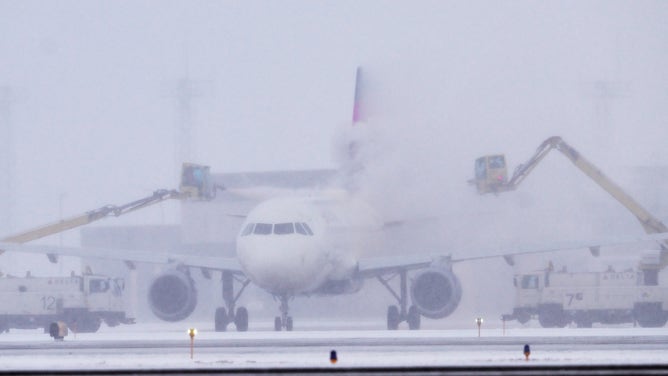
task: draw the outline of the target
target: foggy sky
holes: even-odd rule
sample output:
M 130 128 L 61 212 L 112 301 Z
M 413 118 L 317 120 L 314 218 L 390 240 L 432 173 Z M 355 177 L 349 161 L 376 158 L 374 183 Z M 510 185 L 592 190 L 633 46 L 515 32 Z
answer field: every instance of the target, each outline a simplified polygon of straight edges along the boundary
M 667 165 L 666 131 L 668 124 L 668 3 L 659 1 L 470 2 L 302 1 L 135 1 L 0 1 L 0 85 L 10 88 L 9 114 L 0 123 L 13 129 L 15 196 L 10 226 L 15 231 L 111 203 L 120 204 L 177 184 L 178 125 L 185 112 L 178 106 L 176 89 L 179 79 L 190 78 L 195 92 L 190 112 L 192 160 L 210 165 L 215 172 L 252 171 L 337 167 L 333 140 L 351 121 L 355 68 L 364 67 L 369 126 L 377 136 L 377 158 L 368 166 L 367 189 L 375 203 L 393 202 L 388 215 L 442 213 L 448 229 L 462 235 L 440 240 L 458 248 L 477 241 L 555 238 L 573 233 L 574 237 L 605 234 L 618 229 L 598 225 L 611 212 L 620 219 L 619 229 L 638 224 L 557 156 L 526 183 L 526 190 L 510 198 L 477 197 L 465 181 L 473 176 L 473 159 L 483 154 L 505 152 L 512 167 L 528 158 L 543 138 L 559 134 L 613 177 L 622 166 Z M 176 223 L 179 207 L 174 203 L 103 223 L 107 225 Z M 588 212 L 590 205 L 604 206 L 605 215 Z M 65 234 L 65 242 L 77 242 L 76 234 Z M 482 217 L 465 214 L 472 212 L 495 213 Z

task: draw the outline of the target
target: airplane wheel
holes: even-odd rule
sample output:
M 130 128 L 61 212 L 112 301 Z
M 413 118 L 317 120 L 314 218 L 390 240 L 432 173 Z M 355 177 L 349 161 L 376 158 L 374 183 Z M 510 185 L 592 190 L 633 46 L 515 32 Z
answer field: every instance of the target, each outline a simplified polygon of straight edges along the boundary
M 246 308 L 244 307 L 239 307 L 236 312 L 235 318 L 234 320 L 237 331 L 244 332 L 248 330 L 248 312 Z
M 215 324 L 215 331 L 217 332 L 226 331 L 226 327 L 228 323 L 229 319 L 226 312 L 226 308 L 220 307 L 216 309 L 215 314 L 214 322 Z
M 398 307 L 394 305 L 388 307 L 387 314 L 387 326 L 388 330 L 397 330 L 400 322 L 400 317 Z
M 286 330 L 288 331 L 292 331 L 293 329 L 293 321 L 292 317 L 288 316 L 286 322 Z
M 277 316 L 276 318 L 275 316 L 274 327 L 275 331 L 281 331 L 282 327 L 282 323 L 281 318 Z
M 420 328 L 421 318 L 421 316 L 416 306 L 413 305 L 409 307 L 407 320 L 410 331 L 411 330 L 416 330 Z

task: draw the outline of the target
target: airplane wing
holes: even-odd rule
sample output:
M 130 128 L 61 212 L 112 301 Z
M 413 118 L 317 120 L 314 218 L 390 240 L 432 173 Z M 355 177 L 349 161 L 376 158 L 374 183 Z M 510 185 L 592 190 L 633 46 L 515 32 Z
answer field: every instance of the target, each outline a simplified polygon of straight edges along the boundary
M 658 234 L 644 234 L 636 236 L 614 237 L 610 237 L 603 239 L 593 239 L 581 241 L 559 241 L 548 244 L 524 244 L 510 247 L 506 249 L 498 248 L 492 248 L 485 250 L 479 250 L 475 253 L 467 253 L 467 256 L 453 258 L 452 262 L 460 262 L 503 257 L 509 265 L 514 265 L 514 256 L 519 256 L 563 251 L 588 249 L 593 256 L 598 257 L 600 254 L 600 248 L 604 247 L 634 245 L 643 245 L 658 247 L 657 242 L 668 239 L 668 233 L 660 233 Z
M 427 254 L 423 255 L 400 256 L 378 257 L 363 259 L 359 259 L 358 266 L 357 276 L 364 278 L 372 278 L 380 275 L 397 272 L 401 270 L 411 270 L 420 269 L 428 267 L 436 262 L 446 262 L 450 260 L 450 256 L 439 256 Z
M 358 276 L 364 278 L 370 278 L 389 273 L 395 273 L 400 271 L 422 269 L 430 266 L 449 265 L 455 263 L 487 259 L 502 258 L 510 265 L 514 265 L 514 257 L 519 256 L 566 251 L 572 251 L 588 249 L 593 256 L 598 257 L 602 246 L 613 246 L 648 243 L 668 239 L 668 233 L 657 234 L 584 241 L 558 242 L 542 247 L 529 245 L 516 246 L 505 250 L 497 248 L 484 251 L 479 251 L 474 254 L 470 253 L 461 257 L 447 255 L 427 254 L 420 254 L 366 258 L 360 259 L 358 263 Z
M 220 270 L 231 271 L 236 274 L 243 274 L 241 267 L 236 258 L 227 257 L 204 256 L 193 254 L 180 254 L 161 252 L 155 252 L 132 250 L 85 247 L 87 248 L 37 245 L 10 243 L 0 243 L 0 251 L 40 254 L 44 254 L 50 257 L 57 256 L 69 256 L 123 261 L 132 268 L 134 263 L 164 264 L 178 264 L 191 267 L 213 270 Z

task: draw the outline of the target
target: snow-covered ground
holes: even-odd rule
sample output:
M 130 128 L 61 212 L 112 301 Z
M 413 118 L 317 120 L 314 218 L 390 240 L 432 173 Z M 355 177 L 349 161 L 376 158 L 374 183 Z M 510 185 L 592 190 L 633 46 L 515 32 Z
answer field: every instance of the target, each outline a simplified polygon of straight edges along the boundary
M 285 332 L 273 332 L 268 324 L 261 330 L 239 333 L 234 331 L 218 333 L 208 329 L 201 329 L 195 338 L 194 357 L 190 359 L 188 327 L 181 324 L 146 324 L 102 329 L 97 334 L 70 334 L 62 343 L 56 343 L 40 330 L 17 330 L 0 335 L 0 345 L 3 349 L 0 370 L 100 369 L 229 368 L 403 366 L 475 365 L 479 366 L 508 365 L 595 364 L 668 364 L 665 349 L 668 345 L 668 328 L 652 329 L 627 327 L 582 329 L 572 328 L 556 329 L 520 328 L 500 329 L 482 329 L 480 339 L 476 328 L 456 330 L 387 331 L 383 330 L 317 330 L 315 324 L 312 330 Z M 532 346 L 530 361 L 525 360 L 521 350 L 526 342 Z M 333 366 L 329 361 L 330 350 L 337 350 L 339 362 Z

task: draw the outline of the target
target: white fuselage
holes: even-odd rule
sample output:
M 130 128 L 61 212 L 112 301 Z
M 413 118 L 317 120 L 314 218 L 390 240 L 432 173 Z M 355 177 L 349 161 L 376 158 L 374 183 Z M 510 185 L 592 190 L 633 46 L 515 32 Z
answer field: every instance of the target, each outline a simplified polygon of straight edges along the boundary
M 305 197 L 290 197 L 269 199 L 259 205 L 249 213 L 237 238 L 237 256 L 244 271 L 253 283 L 274 294 L 285 295 L 307 294 L 317 292 L 326 282 L 350 280 L 354 274 L 360 256 L 379 249 L 383 223 L 378 215 L 364 202 L 342 193 L 337 195 L 320 195 Z

